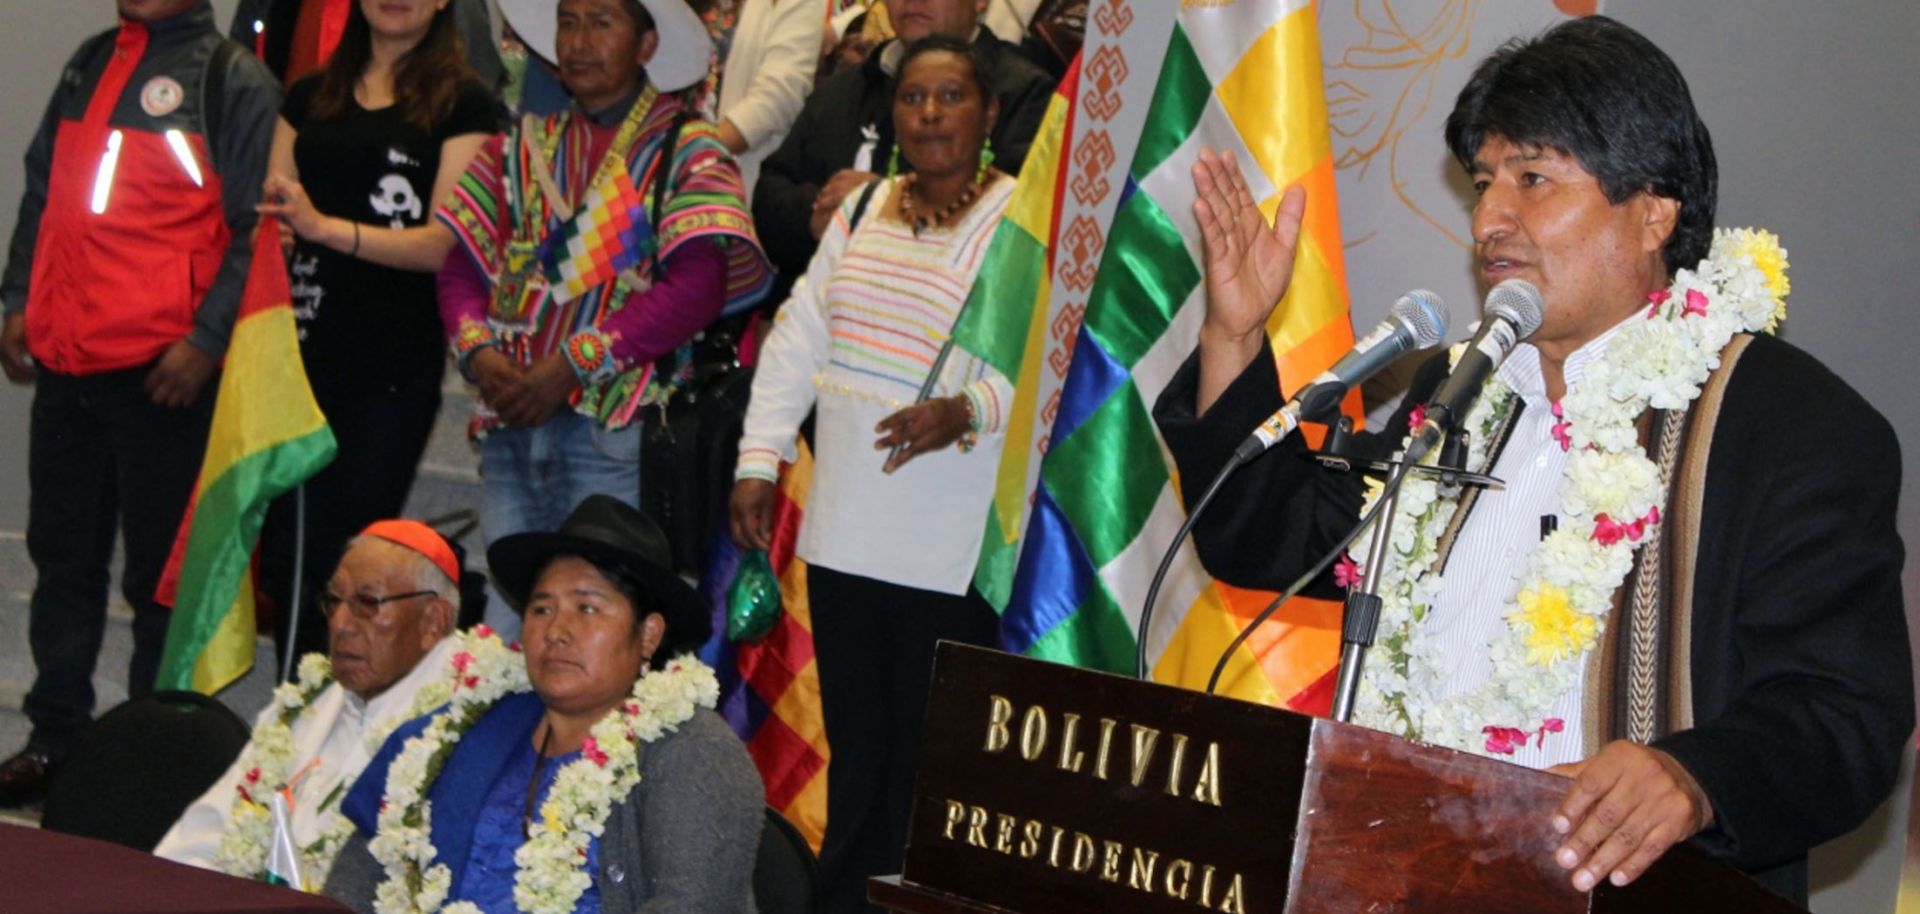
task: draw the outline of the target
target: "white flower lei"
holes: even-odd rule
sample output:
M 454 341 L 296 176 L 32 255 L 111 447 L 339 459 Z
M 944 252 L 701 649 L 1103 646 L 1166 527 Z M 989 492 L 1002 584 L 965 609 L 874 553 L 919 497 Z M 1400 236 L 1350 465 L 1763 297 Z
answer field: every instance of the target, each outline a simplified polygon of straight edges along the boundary
M 677 729 L 700 708 L 716 706 L 719 686 L 712 670 L 690 657 L 681 657 L 636 679 L 629 701 L 594 725 L 578 759 L 560 769 L 526 841 L 516 852 L 515 905 L 525 914 L 569 914 L 592 881 L 583 866 L 591 840 L 603 833 L 611 808 L 640 781 L 638 746 Z M 466 901 L 444 905 L 451 886 L 451 868 L 435 861 L 436 850 L 431 841 L 431 802 L 426 796 L 459 739 L 501 697 L 531 689 L 518 648 L 505 646 L 482 626 L 454 660 L 462 675 L 456 683 L 452 703 L 419 735 L 409 739 L 391 765 L 370 853 L 385 867 L 386 877 L 376 891 L 375 910 L 381 914 L 480 914 L 478 907 Z
M 1403 485 L 1381 584 L 1381 637 L 1363 674 L 1354 717 L 1367 726 L 1462 750 L 1495 756 L 1562 729 L 1562 722 L 1545 716 L 1572 687 L 1604 628 L 1614 593 L 1632 567 L 1634 549 L 1657 534 L 1668 486 L 1638 442 L 1637 420 L 1646 409 L 1682 410 L 1696 398 L 1730 339 L 1738 332 L 1771 332 L 1785 313 L 1787 255 L 1771 232 L 1717 229 L 1709 255 L 1695 270 L 1680 270 L 1668 288 L 1652 294 L 1646 320 L 1628 323 L 1562 400 L 1555 434 L 1570 452 L 1559 492 L 1563 523 L 1540 543 L 1521 572 L 1519 593 L 1503 612 L 1507 627 L 1489 646 L 1494 674 L 1467 693 L 1440 697 L 1443 666 L 1437 639 L 1427 634 L 1428 614 L 1441 589 L 1436 543 L 1461 492 L 1423 476 L 1410 476 Z M 1464 420 L 1471 435 L 1467 468 L 1488 468 L 1487 442 L 1511 409 L 1517 394 L 1496 379 Z M 1356 541 L 1355 560 L 1365 562 L 1365 538 Z M 1377 484 L 1362 512 L 1378 498 Z
M 324 653 L 314 652 L 301 657 L 295 682 L 277 685 L 273 695 L 273 713 L 253 730 L 240 762 L 243 773 L 214 857 L 216 867 L 229 874 L 256 880 L 264 874 L 273 833 L 270 797 L 293 777 L 294 748 L 291 726 L 317 697 L 333 683 L 330 661 Z M 323 819 L 317 839 L 298 849 L 302 881 L 314 889 L 323 884 L 338 853 L 355 828 L 336 807 Z M 369 753 L 374 752 L 399 725 L 445 703 L 453 688 L 450 678 L 442 676 L 422 687 L 407 710 L 376 722 L 363 739 Z

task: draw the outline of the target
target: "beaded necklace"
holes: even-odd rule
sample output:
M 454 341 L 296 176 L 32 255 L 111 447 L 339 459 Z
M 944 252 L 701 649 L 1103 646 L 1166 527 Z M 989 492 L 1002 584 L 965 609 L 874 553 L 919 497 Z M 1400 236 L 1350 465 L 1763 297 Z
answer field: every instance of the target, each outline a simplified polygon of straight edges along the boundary
M 917 200 L 916 188 L 918 181 L 918 173 L 910 173 L 902 179 L 901 215 L 911 228 L 914 235 L 919 236 L 927 227 L 943 225 L 956 214 L 970 205 L 977 199 L 984 185 L 984 175 L 967 185 L 955 199 L 936 210 L 929 216 L 920 215 L 918 211 L 921 205 Z

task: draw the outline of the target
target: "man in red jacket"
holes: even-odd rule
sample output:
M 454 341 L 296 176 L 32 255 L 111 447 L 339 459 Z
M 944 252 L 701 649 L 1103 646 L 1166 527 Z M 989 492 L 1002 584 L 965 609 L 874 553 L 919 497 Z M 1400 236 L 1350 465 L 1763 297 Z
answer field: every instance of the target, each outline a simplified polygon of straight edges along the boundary
M 42 793 L 52 768 L 89 722 L 95 699 L 91 678 L 102 639 L 116 525 L 124 541 L 123 594 L 134 611 L 130 695 L 152 691 L 170 614 L 153 596 L 204 452 L 215 387 L 209 382 L 225 352 L 251 256 L 249 242 L 280 93 L 266 67 L 217 33 L 208 0 L 117 0 L 121 25 L 86 42 L 66 66 L 27 155 L 27 183 L 0 288 L 6 318 L 0 337 L 0 368 L 16 384 L 36 384 L 30 431 L 28 549 L 38 574 L 29 616 L 29 641 L 38 674 L 23 706 L 34 727 L 27 747 L 0 764 L 0 805 L 18 805 Z

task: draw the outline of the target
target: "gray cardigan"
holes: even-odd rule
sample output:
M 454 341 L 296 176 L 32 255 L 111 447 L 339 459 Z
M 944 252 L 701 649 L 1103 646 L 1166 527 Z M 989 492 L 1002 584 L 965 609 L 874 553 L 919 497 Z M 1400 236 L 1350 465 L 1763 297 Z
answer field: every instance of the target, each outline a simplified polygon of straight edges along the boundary
M 677 730 L 641 748 L 641 779 L 625 799 L 612 807 L 601 842 L 601 869 L 593 874 L 604 914 L 753 914 L 752 877 L 764 816 L 764 787 L 742 743 L 716 714 L 703 708 Z M 357 833 L 344 845 L 324 886 L 323 893 L 364 914 L 372 913 L 375 890 L 386 874 L 367 849 L 367 836 Z

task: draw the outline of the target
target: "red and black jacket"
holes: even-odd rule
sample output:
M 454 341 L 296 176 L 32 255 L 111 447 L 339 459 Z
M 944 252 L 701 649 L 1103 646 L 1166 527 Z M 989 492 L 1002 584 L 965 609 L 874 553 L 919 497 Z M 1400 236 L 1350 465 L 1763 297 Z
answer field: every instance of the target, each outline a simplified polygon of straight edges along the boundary
M 143 366 L 182 337 L 217 358 L 225 354 L 250 259 L 252 230 L 281 91 L 263 65 L 219 35 L 209 3 L 153 22 L 129 21 L 84 43 L 63 72 L 26 158 L 27 182 L 0 289 L 6 312 L 26 311 L 28 346 L 39 365 L 61 374 L 80 375 Z

